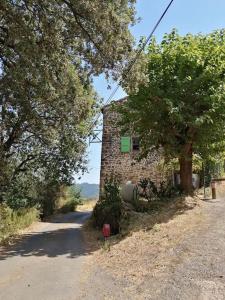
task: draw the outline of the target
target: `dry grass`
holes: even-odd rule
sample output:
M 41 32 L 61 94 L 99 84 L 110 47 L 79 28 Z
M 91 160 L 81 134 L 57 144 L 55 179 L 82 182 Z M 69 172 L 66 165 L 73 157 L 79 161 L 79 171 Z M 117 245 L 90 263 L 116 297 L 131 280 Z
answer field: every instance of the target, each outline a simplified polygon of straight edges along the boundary
M 86 199 L 88 200 L 83 200 L 81 205 L 78 205 L 76 210 L 79 211 L 89 211 L 93 210 L 94 207 L 97 201 L 97 199 Z
M 95 252 L 93 261 L 95 265 L 99 265 L 115 277 L 121 280 L 125 278 L 132 284 L 136 285 L 142 282 L 147 275 L 157 274 L 169 265 L 174 258 L 170 253 L 177 244 L 180 243 L 186 234 L 192 232 L 195 228 L 199 227 L 204 220 L 200 208 L 203 202 L 196 198 L 190 198 L 180 199 L 170 203 L 159 212 L 155 212 L 151 214 L 143 213 L 134 213 L 127 228 L 123 230 L 122 234 L 118 237 L 113 237 L 109 239 L 109 245 L 107 245 L 107 251 L 104 250 L 103 243 L 94 241 L 100 234 L 86 228 L 86 235 L 90 246 L 92 242 L 93 251 L 101 245 L 101 249 Z
M 18 235 L 24 230 L 39 219 L 39 213 L 37 209 L 36 208 L 32 208 L 22 209 L 15 211 L 6 206 L 7 205 L 2 204 L 1 206 L 0 204 L 0 244 L 5 244 L 9 243 Z

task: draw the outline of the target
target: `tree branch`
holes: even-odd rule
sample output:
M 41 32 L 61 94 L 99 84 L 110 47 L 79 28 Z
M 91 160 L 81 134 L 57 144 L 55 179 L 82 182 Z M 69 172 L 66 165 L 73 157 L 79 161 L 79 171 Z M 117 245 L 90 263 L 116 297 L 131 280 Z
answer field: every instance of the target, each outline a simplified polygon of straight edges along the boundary
M 22 168 L 27 162 L 31 162 L 30 161 L 35 159 L 37 157 L 33 155 L 28 155 L 26 159 L 21 162 L 15 169 L 13 173 L 12 179 L 14 179 L 17 174 L 25 170 L 26 169 Z
M 23 122 L 20 119 L 14 126 L 10 134 L 8 139 L 7 140 L 3 145 L 3 148 L 5 152 L 9 152 L 10 149 L 14 142 L 20 135 L 22 130 L 21 131 L 21 126 Z
M 99 52 L 101 57 L 103 61 L 104 62 L 105 62 L 104 59 L 108 60 L 105 56 L 104 54 L 97 44 L 86 29 L 83 25 L 79 18 L 86 20 L 81 14 L 76 11 L 74 7 L 69 1 L 63 0 L 63 1 L 69 8 L 72 12 L 77 23 L 80 27 L 85 33 L 94 46 L 98 51 Z

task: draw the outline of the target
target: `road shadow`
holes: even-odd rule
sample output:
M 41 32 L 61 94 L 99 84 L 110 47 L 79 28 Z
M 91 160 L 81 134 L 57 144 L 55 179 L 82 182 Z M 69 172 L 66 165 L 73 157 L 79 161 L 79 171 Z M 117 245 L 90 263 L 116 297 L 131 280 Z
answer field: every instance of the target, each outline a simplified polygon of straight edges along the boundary
M 101 229 L 94 229 L 91 225 L 91 223 L 83 229 L 81 225 L 91 216 L 91 212 L 76 212 L 63 215 L 54 216 L 48 220 L 48 223 L 53 225 L 53 227 L 59 224 L 66 227 L 59 229 L 40 232 L 33 232 L 25 234 L 18 238 L 13 245 L 4 247 L 0 251 L 0 261 L 8 258 L 17 256 L 26 257 L 34 256 L 55 258 L 56 257 L 65 256 L 71 260 L 80 256 L 88 255 L 103 247 L 103 239 Z M 133 211 L 127 211 L 127 215 L 131 214 L 129 222 L 132 223 L 121 231 L 119 235 L 113 236 L 109 239 L 112 244 L 120 243 L 125 238 L 133 232 L 141 230 L 152 230 L 156 224 L 166 223 L 189 210 L 191 210 L 198 204 L 194 201 L 189 203 L 184 198 L 180 197 L 179 199 L 172 201 L 156 203 L 152 203 L 152 210 L 148 213 L 144 213 Z M 132 221 L 133 220 L 137 221 L 137 217 L 139 221 L 133 226 Z
M 81 224 L 82 224 L 90 217 L 91 213 L 89 212 L 76 212 L 63 215 L 55 216 L 50 220 L 46 223 L 47 229 L 40 232 L 30 232 L 16 237 L 13 241 L 13 245 L 1 246 L 0 249 L 0 261 L 5 260 L 11 257 L 19 256 L 24 257 L 37 256 L 41 257 L 42 256 L 53 258 L 61 256 L 65 256 L 68 258 L 73 259 L 77 257 L 90 254 L 90 252 L 86 245 L 84 241 Z M 61 225 L 66 228 L 57 228 L 57 222 Z
M 199 199 L 190 198 L 188 202 L 186 197 L 181 196 L 174 199 L 170 199 L 158 201 L 152 201 L 148 203 L 145 201 L 139 201 L 136 209 L 130 204 L 125 203 L 125 210 L 126 220 L 122 221 L 122 226 L 119 234 L 114 235 L 107 239 L 111 245 L 117 244 L 124 240 L 125 238 L 135 232 L 142 231 L 149 231 L 154 230 L 155 226 L 157 227 L 158 225 L 167 223 L 174 219 L 178 216 L 186 213 L 189 211 L 194 209 L 198 204 Z M 93 228 L 91 223 L 86 230 L 86 235 L 90 241 L 90 248 L 93 252 L 100 248 L 104 248 L 104 240 L 101 228 Z
M 141 220 L 137 224 L 137 228 L 130 227 L 132 231 L 137 231 L 141 229 L 147 230 L 151 230 L 156 224 L 167 223 L 169 222 L 178 216 L 186 213 L 186 212 L 191 210 L 195 208 L 197 204 L 197 201 L 192 198 L 191 197 L 189 201 L 188 202 L 186 197 L 185 196 L 181 196 L 174 199 L 170 199 L 155 201 L 153 201 L 147 204 L 148 206 L 148 211 L 143 215 L 140 213 L 136 213 L 137 217 Z M 148 215 L 146 219 L 148 223 L 146 223 L 142 217 L 142 216 L 146 216 L 146 213 Z M 126 234 L 130 234 L 129 228 Z
M 60 214 L 53 216 L 50 217 L 42 222 L 55 223 L 61 224 L 66 223 L 64 224 L 69 223 L 83 224 L 91 215 L 92 211 L 83 211 L 85 212 L 80 211 L 78 212 L 72 212 L 65 214 Z

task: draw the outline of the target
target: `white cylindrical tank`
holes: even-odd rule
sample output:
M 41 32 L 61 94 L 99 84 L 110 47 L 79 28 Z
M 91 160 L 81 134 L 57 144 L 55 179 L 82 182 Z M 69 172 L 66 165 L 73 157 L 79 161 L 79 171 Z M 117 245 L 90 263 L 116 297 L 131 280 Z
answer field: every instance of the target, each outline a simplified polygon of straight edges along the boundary
M 133 202 L 134 200 L 134 196 L 136 187 L 134 183 L 133 185 L 131 181 L 127 181 L 126 183 L 122 185 L 121 192 L 121 194 L 123 201 L 128 202 Z

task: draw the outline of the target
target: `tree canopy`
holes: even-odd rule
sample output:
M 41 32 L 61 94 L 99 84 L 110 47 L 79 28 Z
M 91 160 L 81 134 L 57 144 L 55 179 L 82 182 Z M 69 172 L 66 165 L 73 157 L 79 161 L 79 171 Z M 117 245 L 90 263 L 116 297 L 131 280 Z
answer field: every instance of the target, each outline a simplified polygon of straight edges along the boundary
M 73 173 L 84 166 L 85 158 L 86 138 L 90 128 L 90 123 L 97 107 L 98 97 L 92 88 L 92 76 L 103 73 L 107 76 L 118 77 L 132 52 L 133 40 L 128 27 L 135 22 L 134 0 L 117 1 L 49 0 L 3 0 L 0 4 L 0 154 L 0 201 L 12 184 L 21 173 L 38 178 L 54 178 L 60 181 L 70 181 Z
M 147 156 L 150 150 L 154 147 L 163 149 L 166 156 L 179 158 L 180 166 L 181 183 L 184 190 L 190 192 L 192 185 L 192 154 L 196 153 L 203 157 L 215 154 L 224 149 L 225 119 L 225 30 L 219 30 L 205 35 L 201 34 L 180 36 L 174 29 L 170 34 L 166 34 L 160 43 L 153 39 L 146 53 L 148 80 L 148 84 L 139 86 L 139 91 L 131 93 L 121 112 L 123 116 L 123 124 L 125 129 L 132 128 L 140 136 L 142 153 L 143 157 Z

